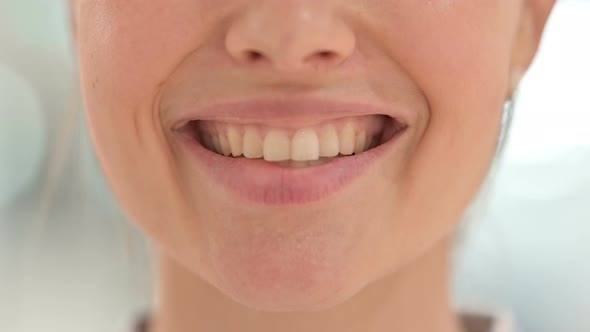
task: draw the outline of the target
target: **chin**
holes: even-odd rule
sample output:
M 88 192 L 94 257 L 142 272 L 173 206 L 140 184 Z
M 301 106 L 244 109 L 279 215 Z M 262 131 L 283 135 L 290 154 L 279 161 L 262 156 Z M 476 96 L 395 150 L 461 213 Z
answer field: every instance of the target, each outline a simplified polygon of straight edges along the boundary
M 352 275 L 339 269 L 330 270 L 316 270 L 310 271 L 311 267 L 305 268 L 300 266 L 295 269 L 290 266 L 281 266 L 274 268 L 257 269 L 253 266 L 246 269 L 235 268 L 231 270 L 225 270 L 217 283 L 217 288 L 228 297 L 240 304 L 251 309 L 272 312 L 309 312 L 326 310 L 344 303 L 361 290 L 365 285 L 354 279 Z
M 368 277 L 367 254 L 370 247 L 358 227 L 350 227 L 355 221 L 343 222 L 339 220 L 332 223 L 325 220 L 314 227 L 306 227 L 298 231 L 248 227 L 249 231 L 239 228 L 223 232 L 209 233 L 209 261 L 212 272 L 209 276 L 209 282 L 230 298 L 244 306 L 258 310 L 282 312 L 297 311 L 316 311 L 330 308 L 346 301 L 363 288 L 367 283 Z

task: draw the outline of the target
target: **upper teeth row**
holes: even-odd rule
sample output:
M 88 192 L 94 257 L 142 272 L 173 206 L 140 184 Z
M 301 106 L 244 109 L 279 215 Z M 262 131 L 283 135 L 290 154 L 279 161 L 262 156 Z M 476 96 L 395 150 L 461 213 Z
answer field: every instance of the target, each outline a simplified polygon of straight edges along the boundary
M 202 143 L 209 149 L 223 155 L 236 157 L 243 156 L 247 158 L 263 158 L 267 161 L 277 162 L 290 160 L 299 161 L 310 161 L 317 160 L 321 157 L 334 157 L 340 155 L 350 155 L 368 150 L 377 143 L 374 138 L 375 132 L 367 133 L 367 130 L 361 128 L 355 129 L 354 123 L 347 123 L 337 130 L 335 125 L 327 125 L 320 128 L 305 128 L 297 130 L 291 136 L 287 130 L 277 129 L 270 129 L 265 132 L 254 126 L 248 126 L 241 128 L 230 125 L 223 128 L 218 128 L 214 131 L 206 131 L 201 134 Z

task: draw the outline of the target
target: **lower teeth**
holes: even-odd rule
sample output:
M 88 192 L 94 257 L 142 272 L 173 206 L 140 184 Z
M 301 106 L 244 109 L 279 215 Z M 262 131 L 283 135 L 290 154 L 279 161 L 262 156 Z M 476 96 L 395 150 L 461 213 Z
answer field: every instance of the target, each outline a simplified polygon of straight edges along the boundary
M 291 168 L 304 168 L 308 167 L 317 166 L 328 162 L 334 159 L 335 158 L 320 158 L 319 160 L 307 161 L 295 161 L 291 160 L 275 163 L 279 165 L 279 166 Z

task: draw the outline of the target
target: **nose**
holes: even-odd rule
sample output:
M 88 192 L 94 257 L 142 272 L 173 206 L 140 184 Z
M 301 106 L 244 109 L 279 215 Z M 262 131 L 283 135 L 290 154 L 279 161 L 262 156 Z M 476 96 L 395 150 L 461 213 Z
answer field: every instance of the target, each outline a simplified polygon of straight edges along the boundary
M 231 23 L 225 39 L 225 45 L 228 53 L 242 65 L 250 65 L 263 63 L 272 66 L 276 71 L 295 72 L 311 68 L 315 69 L 335 67 L 347 60 L 356 49 L 356 40 L 352 29 L 343 21 L 337 18 L 331 1 L 319 0 L 268 0 L 256 1 L 250 0 L 249 7 L 245 9 L 242 15 L 236 17 Z

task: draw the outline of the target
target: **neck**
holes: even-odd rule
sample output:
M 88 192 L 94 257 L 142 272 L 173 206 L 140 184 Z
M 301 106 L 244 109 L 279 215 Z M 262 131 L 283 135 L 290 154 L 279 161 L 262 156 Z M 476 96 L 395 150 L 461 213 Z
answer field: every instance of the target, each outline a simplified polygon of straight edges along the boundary
M 457 318 L 450 306 L 448 281 L 450 264 L 451 241 L 447 239 L 408 266 L 371 284 L 346 302 L 328 310 L 316 312 L 281 313 L 256 311 L 236 303 L 197 276 L 188 271 L 168 256 L 161 255 L 159 259 L 159 285 L 160 297 L 153 321 L 152 332 L 217 331 L 263 332 L 272 331 L 346 332 L 350 331 L 383 332 L 387 331 L 410 332 L 461 332 Z

